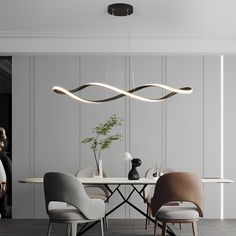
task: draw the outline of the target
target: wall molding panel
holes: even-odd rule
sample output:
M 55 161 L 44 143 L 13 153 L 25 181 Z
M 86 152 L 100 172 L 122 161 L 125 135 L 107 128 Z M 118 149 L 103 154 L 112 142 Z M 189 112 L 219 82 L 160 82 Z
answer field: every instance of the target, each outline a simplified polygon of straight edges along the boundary
M 91 32 L 77 33 L 79 32 L 36 32 L 0 31 L 0 51 L 3 55 L 8 54 L 15 55 L 19 54 L 28 55 L 89 55 L 99 54 L 126 55 L 130 54 L 130 49 L 126 32 L 117 33 L 115 34 L 104 32 L 97 33 Z M 174 55 L 178 54 L 189 55 L 207 55 L 212 54 L 214 55 L 222 53 L 231 55 L 236 53 L 236 35 L 227 35 L 229 36 L 210 34 L 183 34 L 146 32 L 131 32 L 132 44 L 132 53 L 142 55 L 144 54 L 149 55 Z M 111 38 L 113 46 L 112 51 L 109 46 L 111 43 Z
M 235 168 L 236 164 L 235 153 L 235 139 L 236 125 L 235 121 L 236 119 L 235 100 L 236 102 L 234 89 L 236 85 L 235 75 L 236 77 L 236 56 L 225 56 L 224 59 L 224 145 L 224 173 L 225 177 L 230 176 L 234 180 L 236 180 L 236 173 Z M 233 203 L 236 195 L 236 191 L 235 184 L 229 185 L 224 185 L 224 218 L 235 218 L 236 207 Z
M 13 218 L 34 218 L 35 216 L 34 186 L 26 185 L 19 185 L 18 180 L 23 178 L 27 175 L 34 176 L 34 161 L 35 157 L 34 152 L 34 85 L 34 57 L 16 56 L 13 61 L 12 88 L 12 127 L 13 131 L 12 142 L 14 142 L 12 159 L 13 167 L 12 165 L 13 193 Z
M 161 161 L 163 165 L 181 171 L 195 171 L 201 176 L 219 176 L 220 166 L 220 57 L 216 55 L 207 56 L 197 55 L 154 55 L 150 56 L 138 55 L 132 57 L 132 64 L 129 56 L 122 55 L 116 56 L 94 55 L 63 55 L 57 56 L 53 55 L 19 56 L 15 55 L 13 59 L 13 218 L 46 218 L 42 185 L 34 185 L 20 184 L 17 180 L 29 177 L 42 177 L 46 171 L 64 171 L 73 174 L 80 168 L 93 165 L 93 155 L 88 145 L 80 143 L 82 139 L 91 135 L 92 128 L 104 121 L 113 114 L 117 113 L 124 120 L 122 126 L 116 129 L 124 136 L 123 141 L 114 143 L 112 149 L 102 152 L 103 166 L 109 176 L 126 176 L 130 168 L 130 163 L 125 163 L 121 155 L 128 150 L 134 157 L 141 158 L 143 163 L 139 170 L 140 175 L 144 176 L 146 170 L 156 165 L 157 161 Z M 68 97 L 56 95 L 51 91 L 52 85 L 61 85 L 67 88 L 72 88 L 85 83 L 94 81 L 105 82 L 124 89 L 147 83 L 163 83 L 174 87 L 189 86 L 193 87 L 193 95 L 178 95 L 162 103 L 150 104 L 125 98 L 105 104 L 97 105 L 80 104 Z M 204 185 L 205 203 L 205 218 L 220 218 L 220 188 L 218 184 Z M 111 216 L 113 218 L 143 218 L 127 206 L 125 206 Z M 107 91 L 98 92 L 91 88 L 84 96 L 92 98 L 110 95 Z M 235 212 L 230 211 L 230 203 L 225 201 L 226 217 L 235 218 Z M 143 95 L 158 96 L 154 90 L 143 91 Z M 226 178 L 233 178 L 234 174 L 225 170 Z M 111 203 L 111 207 L 121 200 L 117 197 Z M 226 142 L 230 138 L 229 125 L 226 134 Z M 227 144 L 226 153 L 233 152 Z M 134 196 L 134 200 L 139 204 L 144 204 Z M 228 155 L 227 163 L 233 163 Z M 130 78 L 133 70 L 135 80 Z M 123 189 L 128 195 L 129 187 Z M 230 199 L 228 187 L 226 197 Z M 229 101 L 229 96 L 225 100 L 232 105 Z M 225 115 L 230 114 L 228 108 Z M 234 183 L 229 187 L 232 191 Z M 107 67 L 110 71 L 107 76 Z M 165 92 L 160 91 L 160 96 Z M 228 77 L 233 76 L 228 73 Z

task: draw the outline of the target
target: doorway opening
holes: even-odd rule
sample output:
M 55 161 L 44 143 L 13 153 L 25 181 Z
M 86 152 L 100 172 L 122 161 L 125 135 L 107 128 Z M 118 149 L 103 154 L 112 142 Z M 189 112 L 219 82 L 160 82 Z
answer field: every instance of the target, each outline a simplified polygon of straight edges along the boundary
M 2 164 L 3 168 L 2 172 L 6 171 L 5 172 L 6 184 L 7 187 L 6 194 L 0 197 L 0 213 L 2 218 L 11 218 L 12 214 L 11 210 L 12 208 L 12 197 L 11 193 L 12 179 L 11 167 L 12 157 L 12 56 L 0 56 L 0 127 L 4 128 L 6 135 L 6 139 L 4 142 L 4 148 L 0 152 L 0 157 Z M 0 174 L 3 179 L 5 174 Z

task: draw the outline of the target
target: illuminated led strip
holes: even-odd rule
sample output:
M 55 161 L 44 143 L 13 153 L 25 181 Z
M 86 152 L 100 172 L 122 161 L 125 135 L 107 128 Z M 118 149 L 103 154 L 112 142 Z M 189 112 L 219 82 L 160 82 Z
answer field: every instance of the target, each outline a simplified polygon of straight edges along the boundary
M 94 104 L 95 103 L 101 103 L 115 100 L 120 98 L 126 96 L 142 101 L 149 102 L 159 102 L 171 97 L 177 94 L 188 94 L 192 93 L 192 88 L 188 87 L 178 88 L 180 89 L 173 88 L 165 85 L 159 84 L 146 84 L 127 91 L 123 90 L 107 84 L 102 83 L 92 82 L 93 83 L 88 83 L 79 87 L 74 89 L 68 90 L 62 87 L 56 86 L 53 87 L 53 91 L 56 93 L 61 94 L 65 94 L 78 101 L 88 103 Z M 118 95 L 104 99 L 98 100 L 93 100 L 85 99 L 76 95 L 74 95 L 74 93 L 82 90 L 88 87 L 91 87 L 94 86 L 105 88 L 113 91 L 119 93 Z M 154 87 L 164 89 L 170 92 L 166 95 L 162 97 L 158 98 L 148 98 L 140 96 L 134 94 L 134 92 L 141 90 L 145 88 L 151 88 L 149 87 Z
M 220 112 L 221 116 L 220 127 L 220 144 L 221 148 L 220 155 L 220 177 L 223 178 L 224 178 L 224 57 L 222 54 L 220 57 L 220 87 L 221 85 L 220 92 Z M 222 183 L 220 186 L 220 196 L 221 194 L 220 201 L 220 218 L 223 219 L 224 219 L 224 187 Z

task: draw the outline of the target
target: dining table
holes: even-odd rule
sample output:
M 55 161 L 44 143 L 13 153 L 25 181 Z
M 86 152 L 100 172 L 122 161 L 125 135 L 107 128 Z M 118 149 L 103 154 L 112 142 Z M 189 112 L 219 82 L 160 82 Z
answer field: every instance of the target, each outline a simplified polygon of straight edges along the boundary
M 131 196 L 135 193 L 146 203 L 148 204 L 144 196 L 144 192 L 145 188 L 149 185 L 155 185 L 157 181 L 158 177 L 156 178 L 141 178 L 137 180 L 130 180 L 125 177 L 99 177 L 94 177 L 84 178 L 80 177 L 76 177 L 82 184 L 89 185 L 101 185 L 105 186 L 110 193 L 106 200 L 107 203 L 112 197 L 116 192 L 120 195 L 122 199 L 120 203 L 119 203 L 105 214 L 105 218 L 111 214 L 123 205 L 123 204 L 127 204 L 145 217 L 146 217 L 155 224 L 155 219 L 150 216 L 145 212 L 138 206 L 133 202 Z M 203 184 L 212 183 L 219 183 L 224 184 L 229 183 L 233 183 L 234 181 L 230 179 L 213 177 L 205 177 L 201 178 Z M 34 178 L 27 178 L 19 180 L 19 183 L 24 183 L 43 184 L 43 178 L 38 178 L 32 177 Z M 78 235 L 81 235 L 94 225 L 96 222 L 90 225 L 82 227 L 78 233 Z M 122 192 L 121 187 L 125 185 L 131 187 L 130 192 L 126 195 Z M 167 231 L 171 236 L 176 234 L 168 227 Z M 162 227 L 159 223 L 158 226 Z

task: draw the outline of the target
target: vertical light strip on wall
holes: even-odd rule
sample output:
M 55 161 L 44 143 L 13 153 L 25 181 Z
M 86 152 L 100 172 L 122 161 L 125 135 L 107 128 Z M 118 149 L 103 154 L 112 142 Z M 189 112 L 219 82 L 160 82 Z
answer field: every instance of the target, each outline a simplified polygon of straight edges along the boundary
M 222 54 L 220 57 L 220 98 L 220 121 L 221 122 L 220 127 L 220 146 L 221 144 L 220 153 L 220 177 L 223 178 L 224 178 L 224 57 Z M 224 219 L 224 187 L 222 183 L 221 182 L 220 191 L 221 197 L 220 210 L 221 208 L 220 217 L 222 219 Z
M 82 78 L 81 60 L 81 56 L 77 56 L 76 59 L 77 60 L 76 65 L 76 80 L 75 82 L 79 84 L 80 86 Z M 80 114 L 82 114 L 81 107 L 81 106 L 79 103 L 77 110 L 78 118 L 79 122 L 77 122 L 78 127 L 78 131 L 76 132 L 77 138 L 78 141 L 81 140 L 81 130 L 82 124 Z M 77 157 L 80 157 L 76 159 L 77 166 L 77 170 L 78 170 L 82 167 L 81 162 L 82 153 L 81 142 L 78 142 L 79 144 L 80 145 L 76 145 L 76 153 Z
M 165 101 L 161 104 L 162 108 L 162 111 L 161 109 L 162 115 L 162 123 L 161 121 L 162 127 L 162 140 L 161 138 L 162 146 L 162 153 L 161 162 L 163 167 L 166 167 L 166 101 Z M 162 84 L 166 84 L 166 56 L 161 56 L 161 61 L 162 69 L 161 80 Z M 162 91 L 162 96 L 164 96 L 165 95 L 165 91 Z

